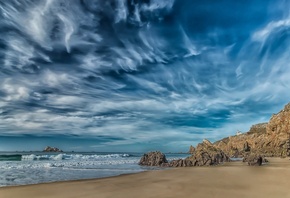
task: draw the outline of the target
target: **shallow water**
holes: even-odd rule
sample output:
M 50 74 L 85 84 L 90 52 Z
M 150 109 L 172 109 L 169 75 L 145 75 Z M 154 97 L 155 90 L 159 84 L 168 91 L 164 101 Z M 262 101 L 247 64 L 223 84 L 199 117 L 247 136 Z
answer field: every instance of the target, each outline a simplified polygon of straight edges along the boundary
M 141 172 L 142 171 L 160 169 L 155 167 L 142 167 L 137 164 L 142 154 L 140 153 L 45 153 L 37 152 L 35 153 L 0 153 L 0 186 L 10 186 L 31 184 L 61 181 L 82 179 L 99 178 L 131 173 Z M 167 154 L 168 161 L 169 160 L 187 157 L 187 154 Z

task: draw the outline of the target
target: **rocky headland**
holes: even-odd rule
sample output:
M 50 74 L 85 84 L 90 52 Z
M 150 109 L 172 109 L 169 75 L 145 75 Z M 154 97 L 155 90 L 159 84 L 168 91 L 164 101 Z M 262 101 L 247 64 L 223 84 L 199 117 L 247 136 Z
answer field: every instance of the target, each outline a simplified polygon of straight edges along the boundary
M 260 155 L 268 157 L 284 157 L 289 156 L 287 149 L 289 140 L 288 135 L 290 128 L 290 102 L 278 114 L 273 114 L 271 118 L 268 123 L 262 123 L 254 125 L 250 128 L 249 132 L 244 133 L 239 135 L 231 136 L 215 142 L 214 146 L 222 150 L 227 154 L 232 157 L 245 157 L 251 154 Z
M 290 102 L 281 111 L 276 114 L 273 114 L 269 122 L 256 124 L 252 126 L 248 132 L 244 133 L 237 133 L 237 135 L 224 138 L 213 143 L 206 139 L 201 143 L 198 144 L 196 148 L 191 145 L 188 152 L 192 155 L 184 159 L 175 160 L 168 162 L 164 154 L 160 152 L 151 152 L 143 155 L 139 163 L 140 165 L 157 166 L 179 167 L 198 166 L 207 166 L 216 165 L 230 161 L 230 157 L 243 158 L 243 162 L 247 162 L 250 165 L 257 165 L 259 166 L 268 161 L 265 157 L 285 157 L 290 155 L 289 150 L 290 142 L 289 138 L 290 128 Z

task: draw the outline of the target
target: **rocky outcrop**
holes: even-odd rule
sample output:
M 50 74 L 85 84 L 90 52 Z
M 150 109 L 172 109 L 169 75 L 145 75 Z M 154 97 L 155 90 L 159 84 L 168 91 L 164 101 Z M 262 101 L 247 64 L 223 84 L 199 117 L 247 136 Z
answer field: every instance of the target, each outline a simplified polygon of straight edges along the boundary
M 251 129 L 248 133 L 244 133 L 240 135 L 232 136 L 225 138 L 214 143 L 214 145 L 218 148 L 222 150 L 230 156 L 233 157 L 243 157 L 249 152 L 259 152 L 265 140 L 264 137 L 266 133 L 266 125 L 267 124 L 263 123 L 262 124 L 258 124 L 251 127 Z
M 268 161 L 263 157 L 282 157 L 290 155 L 289 150 L 287 154 L 287 144 L 289 141 L 287 135 L 290 131 L 290 102 L 278 113 L 273 115 L 268 123 L 262 123 L 254 125 L 250 128 L 249 132 L 228 137 L 218 141 L 213 144 L 209 141 L 205 140 L 196 147 L 190 146 L 189 153 L 193 154 L 185 159 L 174 160 L 168 163 L 164 154 L 157 152 L 146 154 L 142 157 L 139 163 L 140 165 L 159 166 L 185 167 L 190 166 L 202 166 L 217 165 L 221 163 L 230 161 L 229 156 L 234 157 L 244 157 L 244 161 L 251 165 L 261 165 L 262 163 Z
M 287 135 L 290 131 L 290 102 L 278 114 L 273 114 L 271 118 L 268 123 L 262 123 L 254 125 L 250 128 L 249 132 L 240 135 L 232 136 L 225 138 L 214 143 L 216 147 L 224 151 L 224 152 L 232 157 L 243 157 L 249 154 L 249 153 L 259 155 L 271 157 L 286 157 L 289 153 L 287 155 Z
M 140 165 L 147 166 L 166 166 L 166 165 L 168 162 L 166 158 L 165 154 L 164 154 L 159 151 L 154 151 L 156 152 L 150 152 L 143 155 L 140 160 L 138 164 Z
M 230 158 L 220 149 L 215 147 L 210 141 L 205 139 L 202 143 L 198 144 L 197 147 L 192 154 L 192 155 L 184 159 L 172 160 L 174 161 L 169 162 L 167 161 L 166 156 L 162 153 L 158 151 L 152 152 L 147 153 L 142 156 L 139 162 L 139 165 L 150 166 L 156 166 L 177 167 L 181 167 L 202 166 L 206 166 L 217 165 L 225 162 L 229 162 Z
M 197 166 L 206 166 L 217 165 L 221 163 L 228 162 L 230 161 L 230 159 L 222 150 L 215 147 L 210 141 L 205 139 L 202 143 L 198 144 L 193 154 L 185 159 L 174 160 L 169 163 L 171 167 L 178 167 Z
M 188 153 L 193 154 L 195 151 L 195 147 L 194 147 L 191 145 L 189 149 Z
M 229 157 L 220 149 L 214 146 L 210 141 L 205 139 L 203 142 L 198 144 L 195 152 L 193 155 L 187 158 L 191 160 L 195 166 L 213 165 L 217 165 L 221 163 L 230 161 Z
M 268 123 L 257 123 L 259 124 L 252 125 L 248 133 L 248 134 L 255 133 L 262 133 L 260 134 L 266 133 L 266 128 Z
M 63 152 L 63 151 L 55 147 L 52 147 L 48 146 L 42 151 L 45 152 Z

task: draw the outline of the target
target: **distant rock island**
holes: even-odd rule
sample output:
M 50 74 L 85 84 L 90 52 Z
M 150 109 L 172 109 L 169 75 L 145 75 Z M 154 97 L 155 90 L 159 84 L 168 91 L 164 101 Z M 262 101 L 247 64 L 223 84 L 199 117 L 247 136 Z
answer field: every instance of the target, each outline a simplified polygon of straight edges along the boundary
M 46 146 L 48 147 L 44 147 L 46 148 L 42 151 L 45 152 L 64 152 L 58 148 L 54 147 Z

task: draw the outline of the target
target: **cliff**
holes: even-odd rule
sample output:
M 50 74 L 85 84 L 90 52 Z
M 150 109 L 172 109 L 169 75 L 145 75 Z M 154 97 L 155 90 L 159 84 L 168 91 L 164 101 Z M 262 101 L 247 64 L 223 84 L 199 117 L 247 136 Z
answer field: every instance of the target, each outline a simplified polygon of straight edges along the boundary
M 250 128 L 249 132 L 238 135 L 228 137 L 218 141 L 214 143 L 214 146 L 222 150 L 230 156 L 235 157 L 243 157 L 251 153 L 257 154 L 261 154 L 265 156 L 269 156 L 284 157 L 288 155 L 287 150 L 287 143 L 288 139 L 287 135 L 290 131 L 290 102 L 279 113 L 273 114 L 271 118 L 268 123 L 262 123 L 254 125 Z

